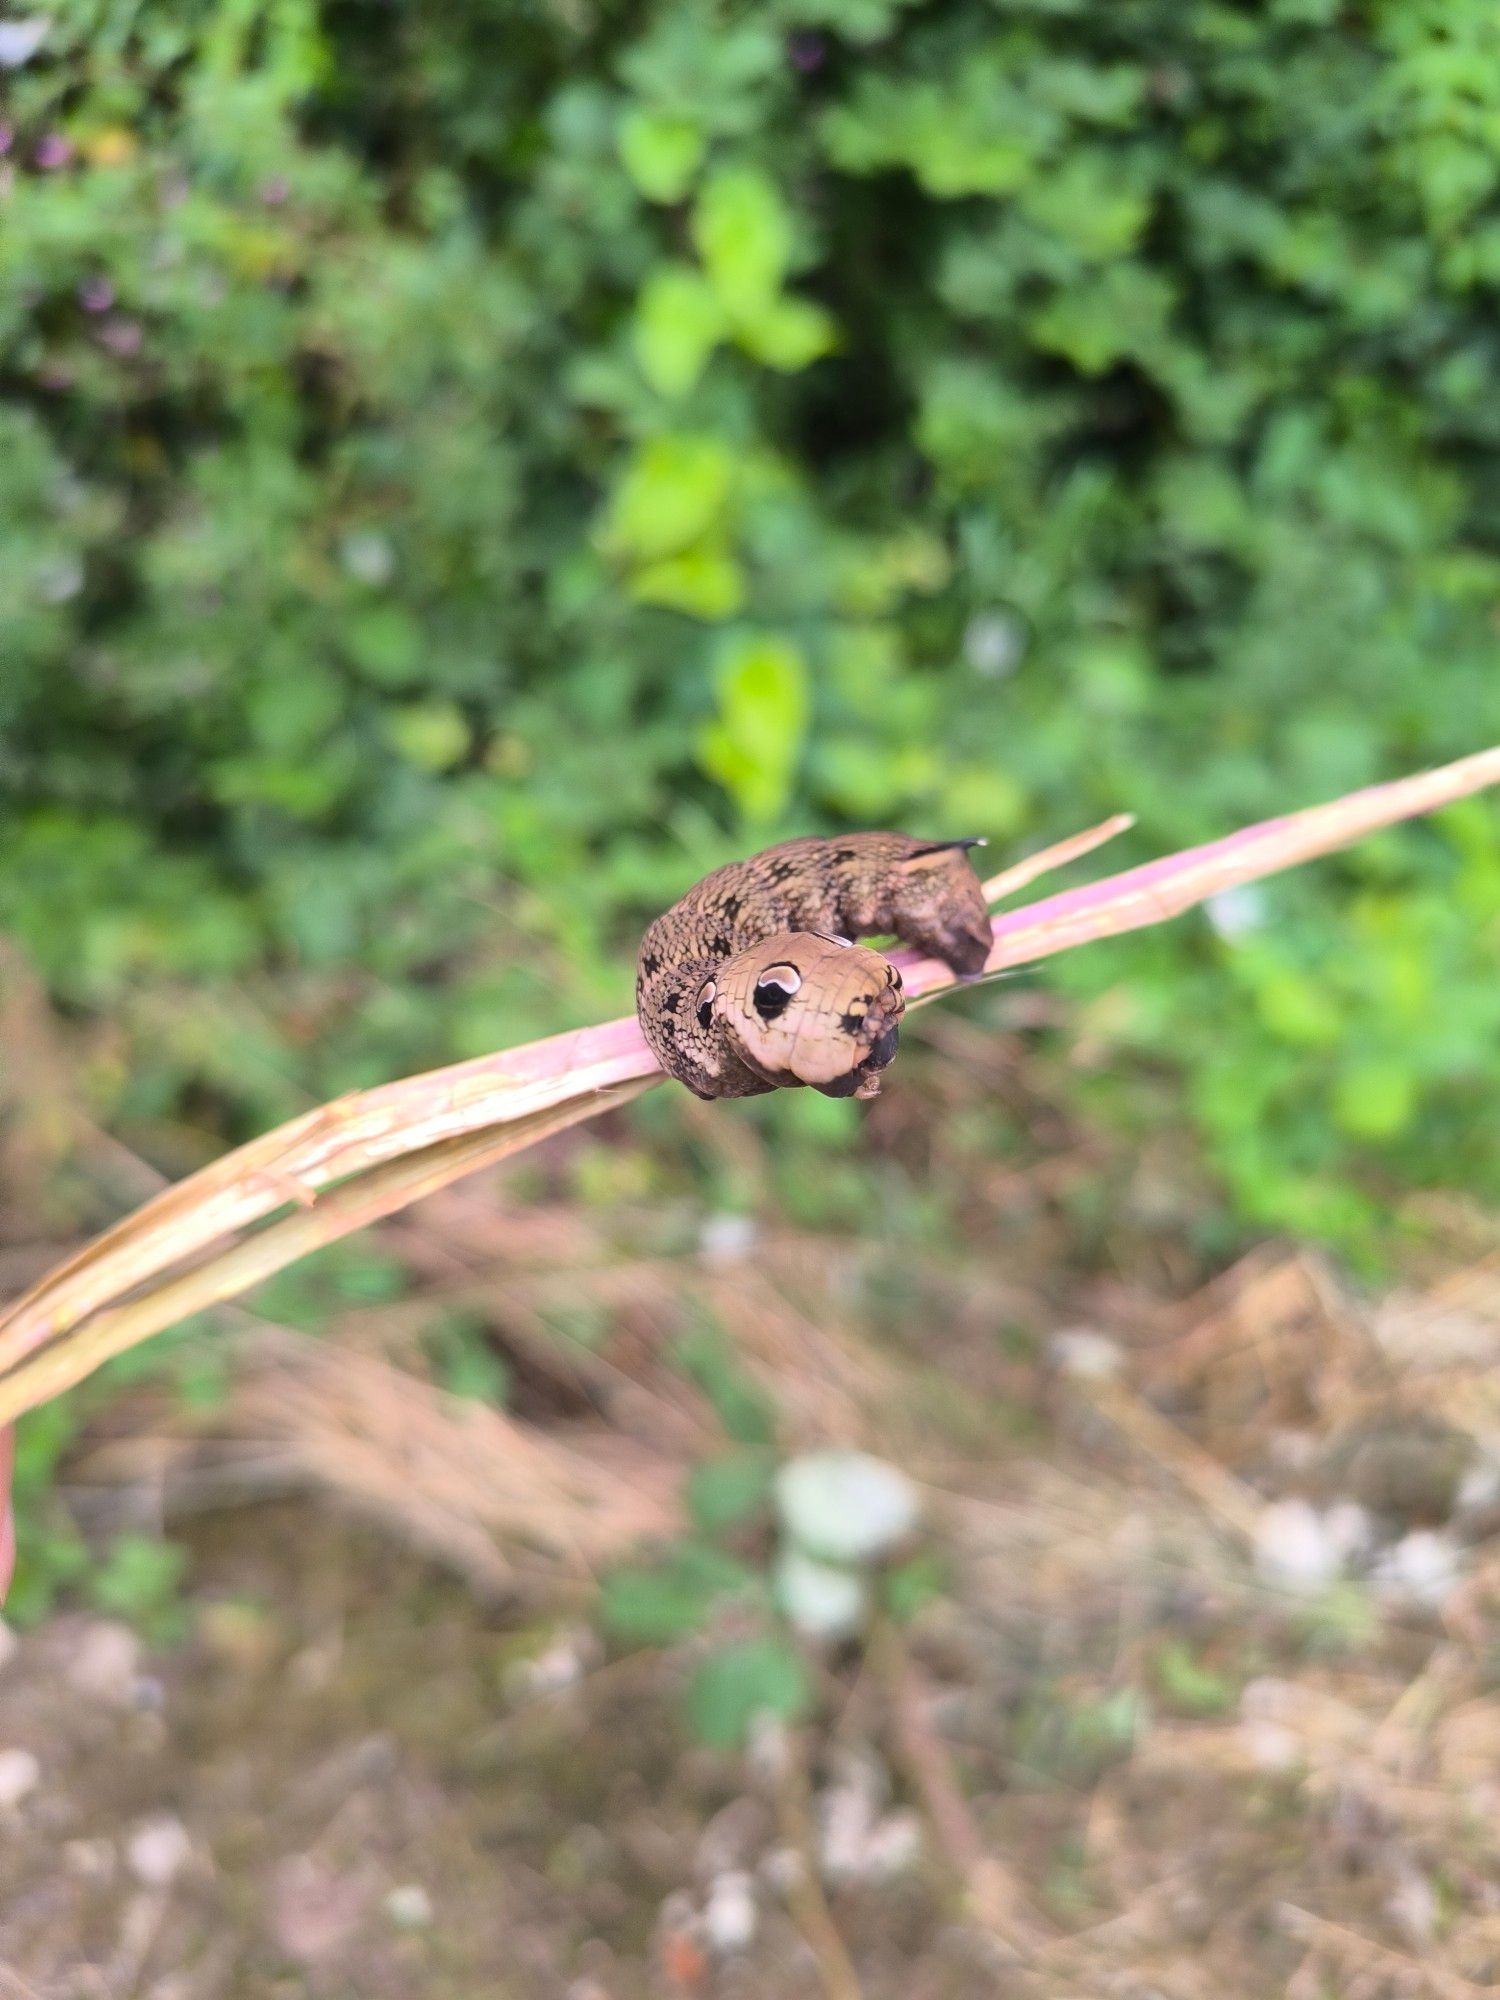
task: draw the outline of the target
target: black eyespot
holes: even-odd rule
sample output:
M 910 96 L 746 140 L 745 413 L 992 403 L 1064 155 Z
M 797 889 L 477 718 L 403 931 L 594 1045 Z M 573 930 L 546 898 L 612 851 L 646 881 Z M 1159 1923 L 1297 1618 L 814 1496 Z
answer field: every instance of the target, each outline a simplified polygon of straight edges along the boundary
M 768 1022 L 777 1018 L 783 1013 L 802 984 L 800 973 L 790 964 L 780 964 L 768 968 L 756 983 L 752 997 L 754 1008 L 761 1019 Z
M 696 1017 L 700 1028 L 706 1032 L 711 1028 L 713 1019 L 712 1010 L 714 1000 L 716 996 L 716 982 L 710 979 L 705 981 L 699 991 L 696 1003 Z

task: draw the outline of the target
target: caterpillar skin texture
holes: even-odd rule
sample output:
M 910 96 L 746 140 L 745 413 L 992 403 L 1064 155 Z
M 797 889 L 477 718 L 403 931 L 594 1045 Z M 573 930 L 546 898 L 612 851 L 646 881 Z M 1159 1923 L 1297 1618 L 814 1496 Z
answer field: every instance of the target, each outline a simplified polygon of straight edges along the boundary
M 975 842 L 929 842 L 894 833 L 872 832 L 833 838 L 797 838 L 710 873 L 648 928 L 640 949 L 636 987 L 637 1013 L 645 1038 L 664 1070 L 703 1099 L 752 1096 L 779 1087 L 810 1086 L 830 1096 L 873 1097 L 896 1049 L 904 1003 L 899 972 L 879 953 L 852 943 L 856 938 L 892 934 L 968 976 L 982 970 L 992 944 L 987 906 L 965 850 Z

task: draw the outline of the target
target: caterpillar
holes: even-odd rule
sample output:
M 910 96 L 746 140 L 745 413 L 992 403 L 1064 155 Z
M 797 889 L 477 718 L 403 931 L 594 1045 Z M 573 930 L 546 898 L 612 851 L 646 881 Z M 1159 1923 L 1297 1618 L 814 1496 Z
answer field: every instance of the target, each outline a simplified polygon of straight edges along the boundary
M 992 944 L 985 895 L 966 854 L 979 840 L 927 841 L 885 831 L 830 838 L 799 837 L 712 872 L 650 925 L 640 946 L 636 986 L 637 1015 L 647 1043 L 665 1071 L 703 1099 L 758 1095 L 780 1087 L 809 1086 L 831 1097 L 872 1098 L 896 1052 L 904 1001 L 898 968 L 856 939 L 891 934 L 969 976 L 982 970 Z

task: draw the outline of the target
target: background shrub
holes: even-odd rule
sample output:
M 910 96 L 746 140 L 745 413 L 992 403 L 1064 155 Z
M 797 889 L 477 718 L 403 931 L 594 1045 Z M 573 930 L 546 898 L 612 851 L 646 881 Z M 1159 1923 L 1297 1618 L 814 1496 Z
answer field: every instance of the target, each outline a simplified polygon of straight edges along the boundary
M 829 0 L 391 7 L 364 0 L 63 0 L 36 53 L 7 50 L 0 215 L 0 916 L 63 1003 L 124 1022 L 130 1054 L 93 1084 L 103 1116 L 143 1126 L 185 1103 L 234 1134 L 339 1089 L 621 1008 L 639 923 L 704 868 L 784 832 L 854 823 L 989 834 L 1002 851 L 1129 805 L 1152 852 L 1498 738 L 1500 28 L 1479 0 L 1276 0 L 1254 11 L 1209 0 Z M 1480 805 L 1176 929 L 1062 966 L 1095 1052 L 1079 1094 L 1140 1127 L 1189 1107 L 1239 1217 L 1375 1249 L 1389 1189 L 1414 1182 L 1500 1194 L 1486 1092 L 1500 1010 L 1494 953 L 1500 838 Z

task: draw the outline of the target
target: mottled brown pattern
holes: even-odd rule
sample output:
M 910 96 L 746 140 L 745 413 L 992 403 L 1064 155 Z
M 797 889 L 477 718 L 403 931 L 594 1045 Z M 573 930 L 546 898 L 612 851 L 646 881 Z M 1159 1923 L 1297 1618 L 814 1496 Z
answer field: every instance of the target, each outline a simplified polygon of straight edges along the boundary
M 968 975 L 981 971 L 992 943 L 987 908 L 963 842 L 936 843 L 894 833 L 872 832 L 827 839 L 795 839 L 710 873 L 647 930 L 638 960 L 637 1011 L 645 1038 L 665 1070 L 703 1098 L 755 1095 L 780 1086 L 809 1085 L 831 1096 L 873 1096 L 895 1051 L 903 1003 L 898 972 L 880 953 L 853 945 L 855 938 L 892 934 Z

